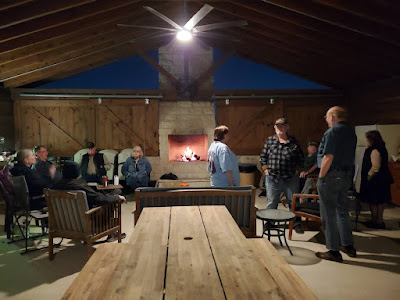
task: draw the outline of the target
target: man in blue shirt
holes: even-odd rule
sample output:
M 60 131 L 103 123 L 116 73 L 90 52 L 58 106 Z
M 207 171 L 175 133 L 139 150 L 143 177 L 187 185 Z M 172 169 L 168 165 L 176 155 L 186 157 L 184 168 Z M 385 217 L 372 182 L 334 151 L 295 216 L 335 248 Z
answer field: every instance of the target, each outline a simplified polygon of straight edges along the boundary
M 317 252 L 316 256 L 323 259 L 339 262 L 343 261 L 342 257 L 339 250 L 347 254 L 351 257 L 356 257 L 356 251 L 354 247 L 352 231 L 347 204 L 347 193 L 351 185 L 352 179 L 352 168 L 354 163 L 356 143 L 357 139 L 353 129 L 346 122 L 347 118 L 347 114 L 346 110 L 336 105 L 328 110 L 325 117 L 329 128 L 325 133 L 319 147 L 317 158 L 318 166 L 320 169 L 319 178 L 317 184 L 318 193 L 320 197 L 320 209 L 323 228 L 325 229 L 326 245 L 329 251 L 327 252 Z

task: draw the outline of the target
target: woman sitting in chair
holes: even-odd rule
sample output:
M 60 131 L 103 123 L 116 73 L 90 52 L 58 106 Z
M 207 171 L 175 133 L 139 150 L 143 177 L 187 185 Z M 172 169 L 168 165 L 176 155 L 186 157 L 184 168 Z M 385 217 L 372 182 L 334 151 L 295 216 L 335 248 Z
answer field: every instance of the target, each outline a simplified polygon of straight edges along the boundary
M 133 189 L 140 187 L 147 187 L 150 177 L 150 173 L 152 170 L 151 164 L 149 162 L 143 155 L 143 149 L 139 146 L 134 146 L 132 156 L 128 158 L 124 164 L 123 164 L 121 172 L 126 177 L 126 181 L 129 186 Z
M 43 194 L 43 189 L 51 187 L 53 183 L 53 179 L 56 173 L 56 169 L 54 165 L 49 170 L 50 176 L 51 177 L 47 179 L 46 177 L 42 176 L 35 170 L 31 169 L 32 165 L 35 165 L 36 159 L 31 149 L 23 149 L 18 152 L 16 157 L 17 163 L 9 172 L 14 176 L 24 176 L 29 190 L 29 194 L 31 198 L 30 205 L 31 210 L 37 210 L 47 206 Z

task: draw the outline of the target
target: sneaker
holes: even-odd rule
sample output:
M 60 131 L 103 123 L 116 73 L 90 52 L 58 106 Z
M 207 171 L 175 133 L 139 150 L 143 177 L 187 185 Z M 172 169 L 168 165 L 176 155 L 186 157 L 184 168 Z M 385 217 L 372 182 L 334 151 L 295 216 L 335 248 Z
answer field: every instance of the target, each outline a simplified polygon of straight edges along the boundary
M 301 224 L 298 224 L 294 226 L 294 229 L 297 234 L 304 234 L 304 231 Z
M 114 235 L 109 235 L 107 239 L 107 242 L 113 242 L 118 240 L 118 234 L 112 234 Z M 121 235 L 121 239 L 127 238 L 126 237 L 126 233 L 122 233 Z
M 316 255 L 318 258 L 331 261 L 342 263 L 343 261 L 343 259 L 340 253 L 341 252 L 336 253 L 332 251 L 329 251 L 325 252 L 317 252 Z
M 345 253 L 350 257 L 355 257 L 357 256 L 356 252 L 356 248 L 355 250 L 354 246 L 350 245 L 348 246 L 340 246 L 340 251 L 344 252 Z

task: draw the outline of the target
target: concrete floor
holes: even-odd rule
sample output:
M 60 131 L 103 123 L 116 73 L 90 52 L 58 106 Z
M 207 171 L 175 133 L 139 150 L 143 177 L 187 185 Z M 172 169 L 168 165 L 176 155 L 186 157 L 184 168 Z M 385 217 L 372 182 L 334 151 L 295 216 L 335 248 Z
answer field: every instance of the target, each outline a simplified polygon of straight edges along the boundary
M 360 231 L 355 233 L 355 245 L 358 251 L 358 258 L 350 258 L 344 254 L 344 264 L 322 261 L 315 256 L 315 251 L 326 251 L 323 241 L 323 235 L 317 231 L 307 231 L 302 236 L 294 233 L 293 240 L 288 242 L 295 256 L 290 255 L 286 248 L 281 248 L 277 239 L 272 238 L 272 242 L 291 266 L 314 292 L 319 299 L 400 299 L 400 294 L 400 207 L 385 209 L 385 220 L 388 230 L 371 230 L 359 224 Z M 60 299 L 86 262 L 86 249 L 84 245 L 67 240 L 63 241 L 62 246 L 55 250 L 57 254 L 51 263 L 48 259 L 47 250 L 42 250 L 23 255 L 18 254 L 23 244 L 8 244 L 4 235 L 0 235 L 0 299 Z M 122 208 L 122 222 L 123 230 L 128 236 L 122 241 L 127 243 L 133 231 L 133 216 L 131 212 L 134 207 L 134 202 L 128 202 Z M 257 198 L 256 205 L 260 209 L 266 206 L 266 198 Z M 257 223 L 258 234 L 261 234 L 261 222 Z M 362 218 L 368 218 L 368 212 L 363 212 Z M 42 245 L 48 245 L 45 237 L 41 242 Z M 0 222 L 4 222 L 4 216 L 0 214 Z

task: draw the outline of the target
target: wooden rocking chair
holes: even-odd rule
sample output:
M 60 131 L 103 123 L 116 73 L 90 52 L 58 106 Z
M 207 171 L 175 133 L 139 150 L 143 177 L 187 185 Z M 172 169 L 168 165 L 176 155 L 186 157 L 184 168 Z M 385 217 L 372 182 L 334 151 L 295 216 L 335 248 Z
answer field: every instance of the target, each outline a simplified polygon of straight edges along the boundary
M 44 193 L 48 208 L 49 220 L 49 259 L 53 260 L 54 256 L 53 251 L 53 238 L 59 237 L 85 241 L 87 245 L 87 252 L 89 258 L 93 252 L 92 246 L 95 241 L 101 238 L 118 232 L 118 242 L 121 243 L 121 201 L 116 202 L 94 208 L 89 210 L 85 191 L 72 191 L 44 190 Z

